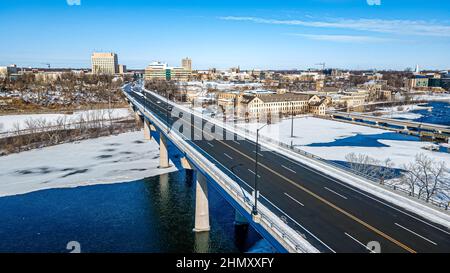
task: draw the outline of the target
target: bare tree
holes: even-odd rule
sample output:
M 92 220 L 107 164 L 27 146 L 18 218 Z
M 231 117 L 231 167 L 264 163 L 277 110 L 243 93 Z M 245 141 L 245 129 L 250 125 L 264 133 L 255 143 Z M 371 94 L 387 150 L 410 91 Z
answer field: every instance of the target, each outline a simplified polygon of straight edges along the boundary
M 427 156 L 421 153 L 416 156 L 414 162 L 404 166 L 406 172 L 402 179 L 403 183 L 407 185 L 414 196 L 415 193 L 418 198 L 424 198 L 427 202 L 438 194 L 445 194 L 445 192 L 449 187 L 450 181 L 449 183 L 448 171 L 445 162 L 438 162 Z
M 346 155 L 346 161 L 350 164 L 350 168 L 358 173 L 364 174 L 365 175 L 379 180 L 382 185 L 386 182 L 384 181 L 393 177 L 395 173 L 394 164 L 390 158 L 385 159 L 387 160 L 382 161 L 372 158 L 368 155 L 351 153 Z

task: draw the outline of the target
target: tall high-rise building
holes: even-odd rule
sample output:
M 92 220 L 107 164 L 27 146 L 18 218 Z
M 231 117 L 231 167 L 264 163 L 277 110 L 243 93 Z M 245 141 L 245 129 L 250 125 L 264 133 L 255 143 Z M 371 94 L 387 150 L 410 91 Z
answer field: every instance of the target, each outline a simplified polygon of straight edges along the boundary
M 118 62 L 118 58 L 117 54 L 113 53 L 104 53 L 94 52 L 91 57 L 92 71 L 92 73 L 97 74 L 115 74 L 119 72 Z
M 192 71 L 192 60 L 189 58 L 185 58 L 183 59 L 182 60 L 182 66 L 185 70 Z

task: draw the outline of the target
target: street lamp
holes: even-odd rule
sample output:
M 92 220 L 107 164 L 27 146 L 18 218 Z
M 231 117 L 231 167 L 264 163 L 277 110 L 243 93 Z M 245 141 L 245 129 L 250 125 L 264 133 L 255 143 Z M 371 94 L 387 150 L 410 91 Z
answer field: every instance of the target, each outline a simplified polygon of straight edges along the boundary
M 259 147 L 259 131 L 261 130 L 269 124 L 267 123 L 258 129 L 257 130 L 256 142 L 255 165 L 255 169 L 254 174 L 255 172 L 254 181 L 254 205 L 252 211 L 253 216 L 257 216 L 258 214 L 257 208 L 258 196 L 258 171 Z
M 149 111 L 148 99 L 147 95 L 149 95 L 144 91 L 143 90 L 144 96 L 144 110 Z
M 293 102 L 289 102 L 291 103 L 291 138 L 295 137 L 294 136 L 294 128 L 293 130 L 294 124 L 294 109 Z
M 167 133 L 168 135 L 170 131 L 169 124 L 169 93 L 167 89 L 166 90 L 166 101 L 167 99 L 166 106 L 166 121 L 167 129 Z

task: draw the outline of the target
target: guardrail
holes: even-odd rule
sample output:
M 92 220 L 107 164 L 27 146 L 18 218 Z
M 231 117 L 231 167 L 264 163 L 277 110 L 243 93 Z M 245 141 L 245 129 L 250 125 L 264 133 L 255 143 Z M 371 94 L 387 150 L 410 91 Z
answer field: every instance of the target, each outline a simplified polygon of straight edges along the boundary
M 415 195 L 411 192 L 395 185 L 385 184 L 381 179 L 364 174 L 353 169 L 326 159 L 320 157 L 295 147 L 293 147 L 285 143 L 260 135 L 259 137 L 263 140 L 280 147 L 288 149 L 298 154 L 314 160 L 316 160 L 328 165 L 336 168 L 350 174 L 355 175 L 362 178 L 374 183 L 387 187 L 391 190 L 400 192 L 412 197 Z M 433 198 L 427 199 L 421 196 L 421 197 L 416 199 L 424 201 L 442 209 L 449 210 L 450 206 L 450 201 L 449 203 L 445 203 L 439 200 Z M 239 131 L 245 134 L 250 135 L 256 138 L 256 133 L 247 129 L 243 129 L 235 124 L 233 124 L 234 131 Z M 219 120 L 209 117 L 205 117 L 201 117 L 206 120 L 215 124 L 218 124 Z M 180 107 L 188 112 L 195 114 L 194 110 L 184 107 Z M 152 94 L 162 99 L 166 99 L 165 98 L 153 91 Z M 229 124 L 222 123 L 218 125 L 224 128 L 229 127 Z M 173 101 L 168 101 L 173 105 L 178 106 Z M 151 92 L 146 90 L 144 91 Z
M 189 144 L 183 135 L 175 130 L 169 130 L 167 136 L 175 146 L 185 153 L 188 158 L 198 167 L 212 178 L 243 208 L 250 214 L 253 206 L 251 194 L 242 189 L 235 181 L 213 164 L 207 164 L 208 160 L 197 150 Z M 281 243 L 289 252 L 301 252 L 303 253 L 318 252 L 318 250 L 311 246 L 298 232 L 294 230 L 267 208 L 260 203 L 259 212 L 261 219 L 260 223 L 262 227 Z M 128 99 L 138 108 L 140 112 L 149 117 L 151 121 L 165 133 L 170 126 L 165 120 L 161 120 L 149 111 L 133 98 L 125 92 Z

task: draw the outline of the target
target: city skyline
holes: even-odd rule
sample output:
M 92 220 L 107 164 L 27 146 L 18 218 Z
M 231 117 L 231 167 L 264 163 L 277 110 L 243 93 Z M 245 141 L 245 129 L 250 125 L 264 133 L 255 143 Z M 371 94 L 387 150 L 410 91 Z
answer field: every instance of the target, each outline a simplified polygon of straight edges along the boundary
M 159 60 L 178 66 L 182 58 L 189 56 L 193 61 L 193 69 L 224 68 L 239 66 L 243 69 L 299 69 L 318 68 L 317 63 L 326 62 L 327 67 L 347 69 L 396 69 L 401 70 L 418 65 L 424 69 L 448 69 L 450 58 L 446 53 L 450 45 L 450 24 L 447 18 L 450 4 L 439 1 L 381 1 L 381 5 L 369 5 L 367 0 L 308 0 L 301 3 L 286 1 L 282 4 L 271 1 L 261 3 L 254 1 L 232 1 L 213 3 L 202 1 L 164 3 L 164 1 L 132 1 L 118 1 L 111 3 L 102 0 L 80 1 L 80 5 L 69 5 L 66 0 L 36 1 L 18 1 L 0 2 L 0 30 L 8 39 L 0 45 L 0 66 L 15 63 L 20 66 L 45 67 L 48 62 L 54 67 L 90 68 L 90 55 L 96 51 L 117 53 L 120 61 L 131 69 L 144 69 L 150 62 Z

